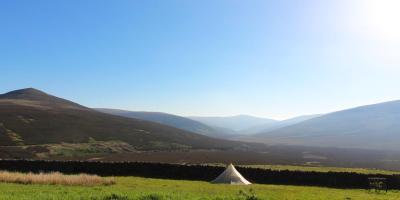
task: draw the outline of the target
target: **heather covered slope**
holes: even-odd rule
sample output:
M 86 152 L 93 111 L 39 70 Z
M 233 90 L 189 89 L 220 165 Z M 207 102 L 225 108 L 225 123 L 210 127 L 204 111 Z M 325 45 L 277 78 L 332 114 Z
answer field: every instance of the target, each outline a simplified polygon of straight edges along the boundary
M 102 113 L 63 99 L 49 95 L 35 89 L 30 88 L 19 90 L 0 95 L 0 145 L 5 146 L 42 144 L 57 143 L 83 143 L 91 140 L 100 141 L 108 141 L 112 140 L 125 142 L 137 149 L 214 149 L 212 148 L 225 149 L 240 148 L 247 145 L 242 143 L 216 139 L 156 123 L 141 120 L 133 119 Z

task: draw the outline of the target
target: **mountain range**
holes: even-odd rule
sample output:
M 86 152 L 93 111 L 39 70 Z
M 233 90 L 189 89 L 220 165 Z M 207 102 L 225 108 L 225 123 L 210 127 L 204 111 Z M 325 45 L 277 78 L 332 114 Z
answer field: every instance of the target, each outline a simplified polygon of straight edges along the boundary
M 0 95 L 0 146 L 13 146 L 36 145 L 71 143 L 87 143 L 91 141 L 119 141 L 130 145 L 133 149 L 140 150 L 147 150 L 190 149 L 232 149 L 244 146 L 248 148 L 246 144 L 241 142 L 236 142 L 213 138 L 158 123 L 137 119 L 128 118 L 99 112 L 95 110 L 64 99 L 53 96 L 32 88 L 18 90 Z
M 244 115 L 221 117 L 184 117 L 166 113 L 157 112 L 130 111 L 117 109 L 99 108 L 94 108 L 98 111 L 119 116 L 150 121 L 174 127 L 184 130 L 216 138 L 230 139 L 241 138 L 239 136 L 256 134 L 265 131 L 273 130 L 301 122 L 318 116 L 320 115 L 312 115 L 296 117 L 291 119 L 281 121 Z
M 331 113 L 301 116 L 281 121 L 264 118 L 260 118 L 243 115 L 227 117 L 194 117 L 186 118 L 180 117 L 182 124 L 175 124 L 163 118 L 163 120 L 155 119 L 155 116 L 150 117 L 146 115 L 161 115 L 158 113 L 137 113 L 131 117 L 160 122 L 172 126 L 213 137 L 220 137 L 238 141 L 257 142 L 262 142 L 267 144 L 292 145 L 323 147 L 356 148 L 365 149 L 393 150 L 400 151 L 400 101 L 392 101 L 383 103 L 359 107 Z M 168 118 L 174 115 L 164 114 L 162 116 Z M 203 127 L 197 129 L 194 127 Z
M 140 150 L 207 149 L 247 149 L 263 147 L 253 142 L 277 145 L 287 145 L 368 149 L 391 150 L 400 151 L 400 101 L 394 101 L 360 107 L 319 115 L 307 115 L 281 121 L 244 115 L 225 117 L 183 117 L 166 113 L 154 112 L 139 112 L 101 108 L 93 109 L 46 93 L 32 88 L 28 88 L 10 92 L 0 95 L 0 146 L 15 146 L 61 144 L 66 143 L 89 143 L 95 141 L 117 141 L 129 146 L 129 149 Z

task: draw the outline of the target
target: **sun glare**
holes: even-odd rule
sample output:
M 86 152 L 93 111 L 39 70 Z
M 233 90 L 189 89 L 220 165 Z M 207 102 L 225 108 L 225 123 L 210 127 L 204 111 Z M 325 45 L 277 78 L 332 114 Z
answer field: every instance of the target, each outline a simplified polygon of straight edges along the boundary
M 368 29 L 371 33 L 376 35 L 380 39 L 393 42 L 396 41 L 400 41 L 400 0 L 368 0 L 362 1 L 364 4 L 364 8 L 363 10 L 365 15 L 366 25 Z

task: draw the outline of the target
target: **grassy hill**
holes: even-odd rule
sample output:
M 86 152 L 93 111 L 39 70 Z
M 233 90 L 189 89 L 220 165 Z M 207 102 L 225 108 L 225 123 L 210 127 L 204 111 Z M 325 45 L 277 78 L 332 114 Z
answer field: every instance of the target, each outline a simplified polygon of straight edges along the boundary
M 234 142 L 212 138 L 157 123 L 141 120 L 128 118 L 102 113 L 80 105 L 76 103 L 49 95 L 36 89 L 28 88 L 7 93 L 0 96 L 0 146 L 16 146 L 59 143 L 86 143 L 90 141 L 121 141 L 130 145 L 134 148 L 139 150 L 170 149 L 225 149 L 240 148 L 246 144 L 242 143 Z

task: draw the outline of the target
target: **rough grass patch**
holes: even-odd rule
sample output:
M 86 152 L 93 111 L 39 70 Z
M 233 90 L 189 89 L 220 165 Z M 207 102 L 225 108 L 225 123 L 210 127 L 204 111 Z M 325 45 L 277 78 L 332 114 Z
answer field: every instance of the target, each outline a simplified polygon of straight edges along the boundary
M 113 194 L 106 196 L 100 199 L 103 200 L 130 200 L 130 198 L 129 197 L 125 195 L 116 194 Z M 94 200 L 98 200 L 96 199 L 91 199 Z
M 238 196 L 239 196 L 238 200 L 261 200 L 261 198 L 257 197 L 253 189 L 251 189 L 247 192 L 242 190 L 239 191 Z
M 138 199 L 140 200 L 162 200 L 166 199 L 162 196 L 157 194 L 150 194 L 143 196 Z
M 105 185 L 110 185 L 115 184 L 115 180 L 112 178 L 105 178 L 95 175 L 82 174 L 72 175 L 66 175 L 58 172 L 44 173 L 24 173 L 14 172 L 0 171 L 0 182 L 8 183 L 29 184 L 37 184 L 60 185 L 80 185 L 84 186 Z

